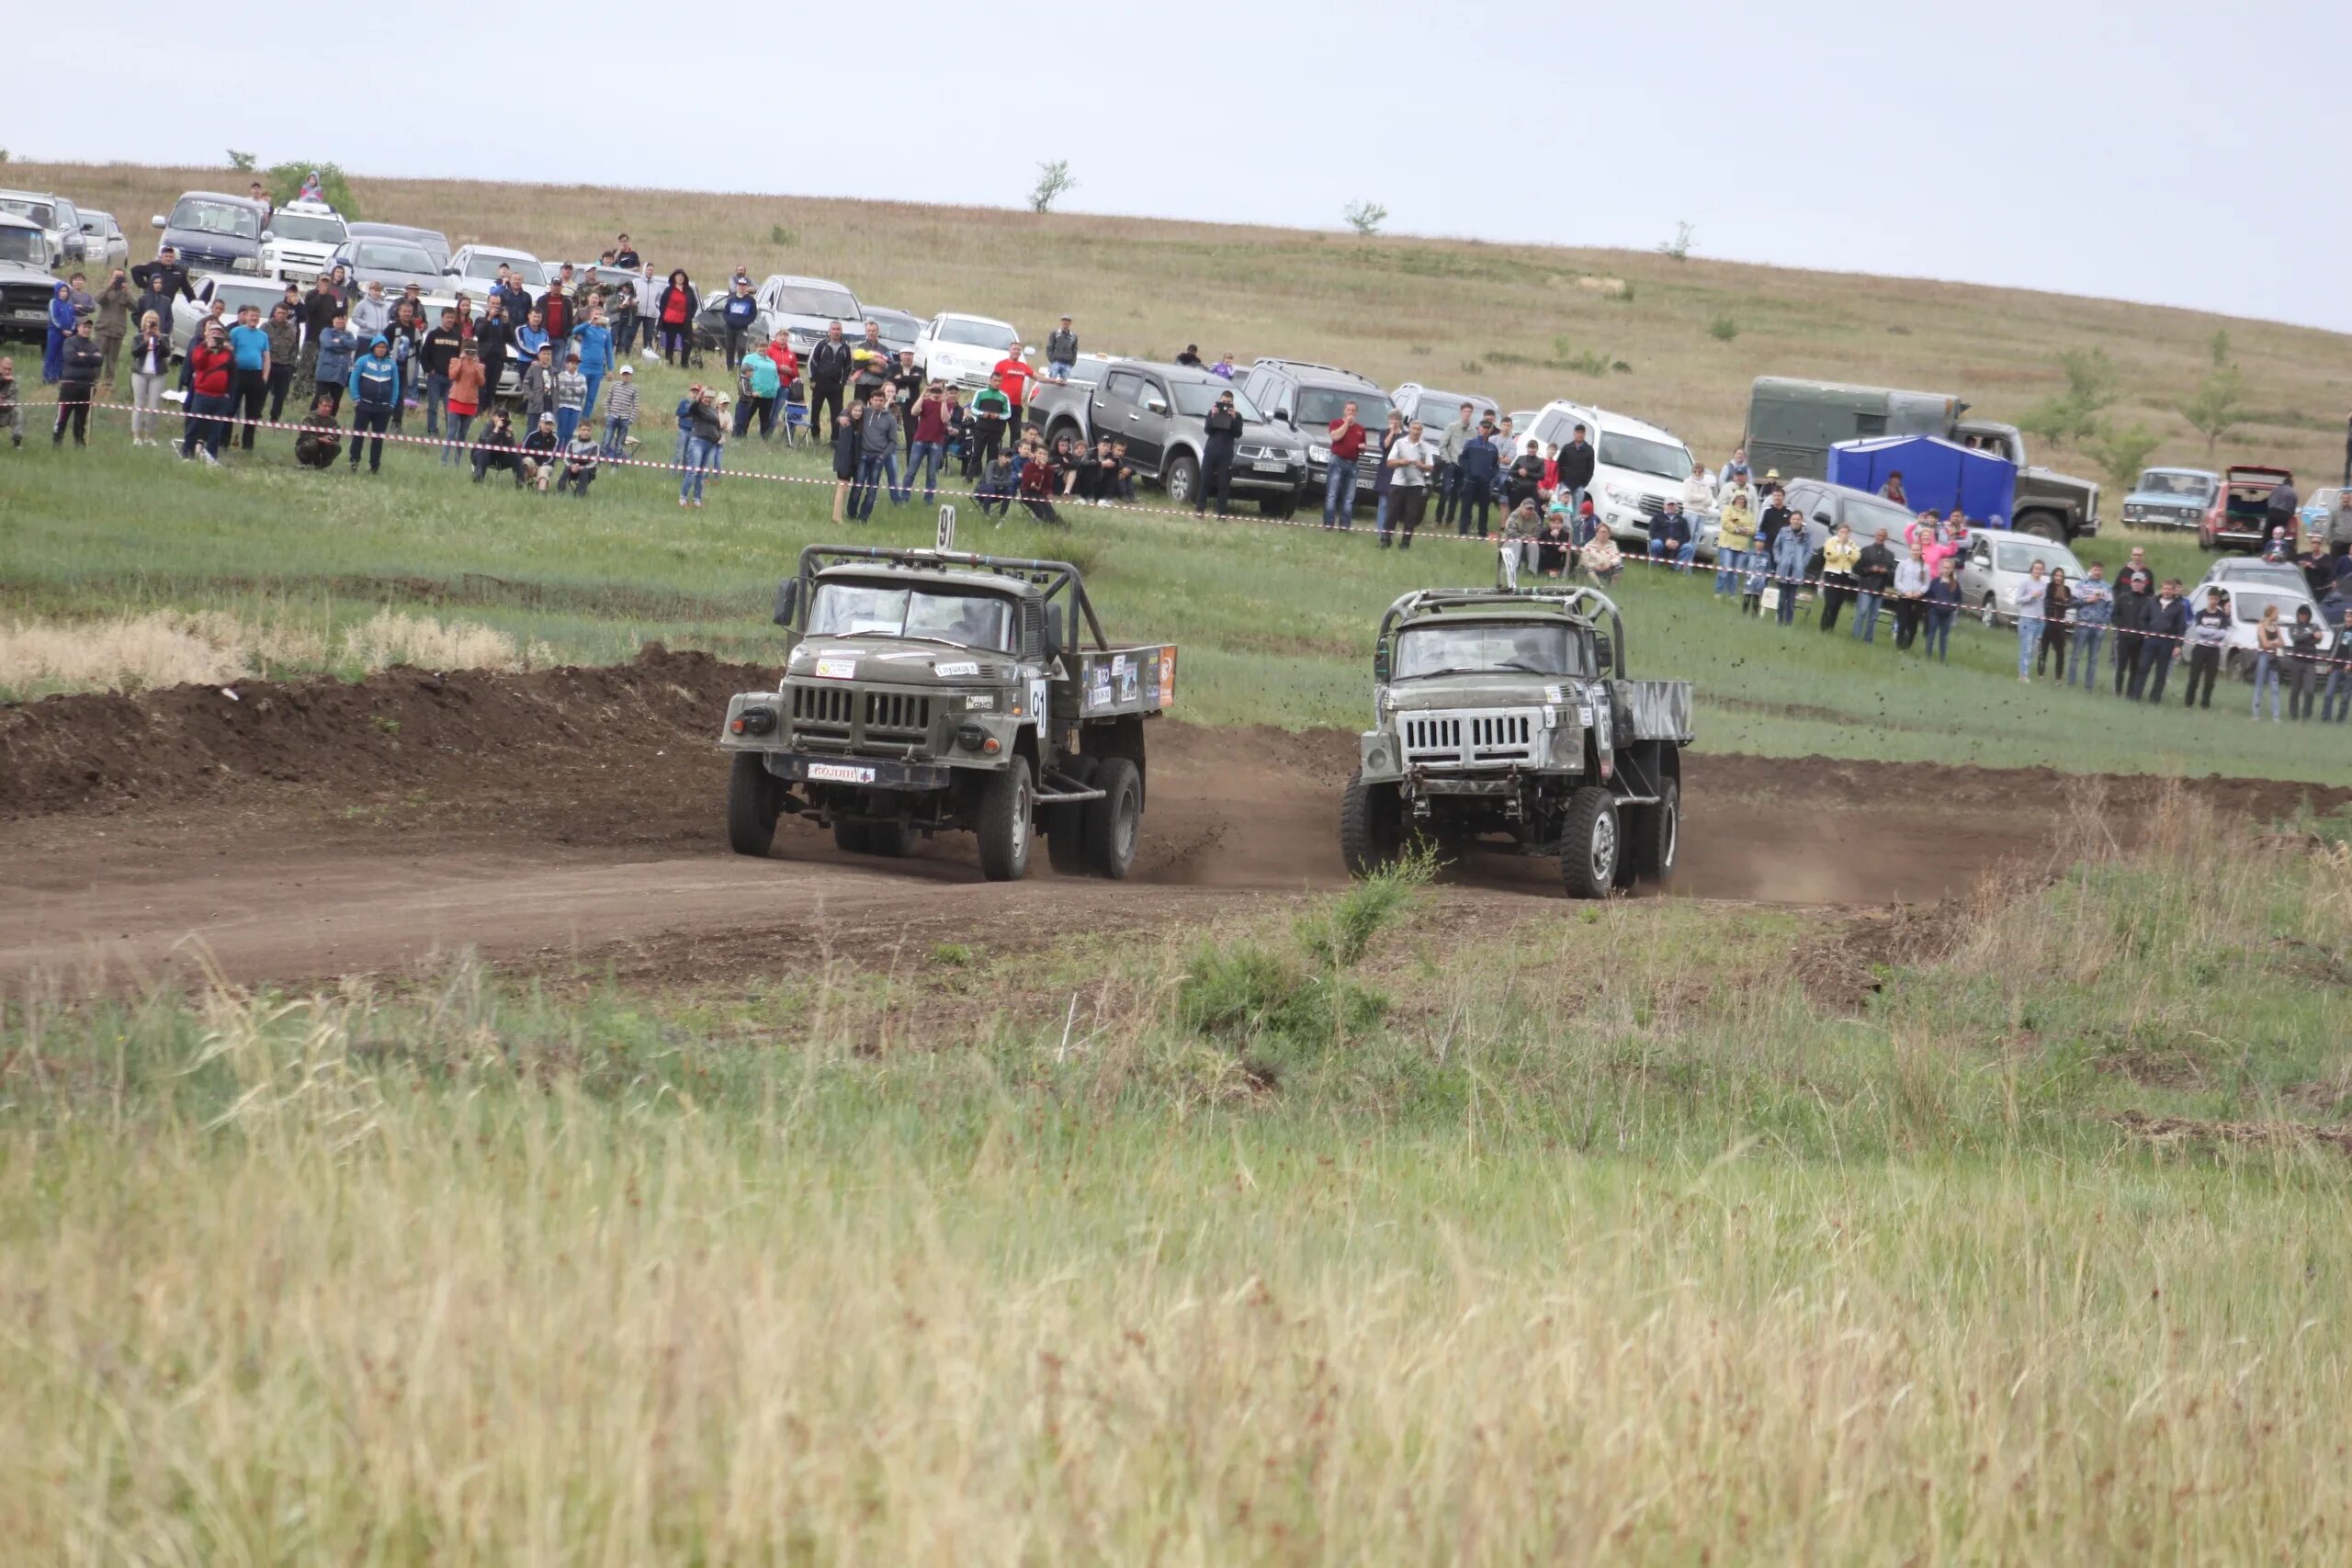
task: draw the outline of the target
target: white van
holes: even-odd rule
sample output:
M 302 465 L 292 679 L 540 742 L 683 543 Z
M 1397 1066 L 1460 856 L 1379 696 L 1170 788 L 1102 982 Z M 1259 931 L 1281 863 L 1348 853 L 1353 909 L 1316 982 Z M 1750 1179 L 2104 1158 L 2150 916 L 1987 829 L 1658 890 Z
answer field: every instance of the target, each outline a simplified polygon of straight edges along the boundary
M 1667 500 L 1679 501 L 1695 463 L 1686 445 L 1667 429 L 1592 406 L 1555 400 L 1546 404 L 1521 435 L 1532 435 L 1546 446 L 1566 447 L 1577 424 L 1583 424 L 1595 449 L 1595 474 L 1589 492 L 1597 516 L 1618 542 L 1647 547 L 1649 519 L 1663 512 Z M 1713 518 L 1696 520 L 1700 558 L 1713 559 L 1717 525 Z

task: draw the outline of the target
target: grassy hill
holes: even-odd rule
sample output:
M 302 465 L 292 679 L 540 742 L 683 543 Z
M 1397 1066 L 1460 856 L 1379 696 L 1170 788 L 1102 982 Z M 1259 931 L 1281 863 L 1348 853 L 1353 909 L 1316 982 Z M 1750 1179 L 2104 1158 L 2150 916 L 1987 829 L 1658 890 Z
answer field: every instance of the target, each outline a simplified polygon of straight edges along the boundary
M 2285 463 L 2304 475 L 2339 475 L 2352 389 L 2352 355 L 2340 333 L 2185 310 L 1962 284 L 1805 271 L 1629 252 L 1382 237 L 1267 228 L 783 197 L 358 177 L 354 194 L 366 217 L 439 227 L 453 241 L 516 243 L 546 257 L 590 255 L 625 229 L 657 265 L 682 265 L 705 281 L 742 264 L 755 275 L 798 270 L 840 278 L 865 299 L 925 314 L 952 308 L 1001 316 L 1040 336 L 1060 312 L 1074 314 L 1089 348 L 1164 356 L 1194 341 L 1209 355 L 1283 353 L 1347 365 L 1389 386 L 1407 379 L 1493 395 L 1510 408 L 1569 395 L 1667 423 L 1715 461 L 1740 434 L 1749 380 L 1760 373 L 1810 375 L 1956 391 L 1990 417 L 2014 417 L 2063 385 L 2057 356 L 2067 348 L 2103 348 L 2120 372 L 2114 417 L 2161 435 L 2154 460 L 2203 461 L 2206 445 L 2177 411 L 2211 367 L 2217 331 L 2246 378 L 2249 416 L 2219 457 Z M 10 164 L 11 184 L 54 188 L 118 215 L 141 258 L 153 253 L 147 220 L 186 188 L 242 188 L 245 176 L 220 168 Z M 2101 478 L 2088 455 L 2062 449 L 2042 455 L 2053 467 Z

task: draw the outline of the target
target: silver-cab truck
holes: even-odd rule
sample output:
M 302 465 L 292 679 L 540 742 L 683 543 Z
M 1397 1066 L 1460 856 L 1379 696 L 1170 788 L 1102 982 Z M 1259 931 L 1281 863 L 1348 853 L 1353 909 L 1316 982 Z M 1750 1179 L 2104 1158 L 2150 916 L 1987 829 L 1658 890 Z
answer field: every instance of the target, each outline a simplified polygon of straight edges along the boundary
M 918 837 L 953 830 L 977 834 L 982 874 L 992 882 L 1023 877 L 1035 837 L 1044 835 L 1056 871 L 1124 879 L 1133 866 L 1147 794 L 1145 729 L 1173 703 L 1177 649 L 1167 645 L 1112 646 L 1104 637 L 1077 568 L 1065 562 L 878 547 L 809 546 L 777 592 L 775 622 L 786 629 L 787 656 L 775 690 L 740 694 L 730 701 L 718 742 L 732 756 L 727 815 L 729 846 L 742 855 L 765 856 L 781 814 L 815 818 L 846 852 L 902 856 Z
M 1399 596 L 1381 619 L 1374 658 L 1375 726 L 1360 736 L 1360 766 L 1343 793 L 1339 839 L 1350 871 L 1365 874 L 1396 859 L 1418 838 L 1457 850 L 1504 839 L 1519 855 L 1558 858 L 1565 889 L 1572 898 L 1599 898 L 1644 878 L 1661 885 L 1671 877 L 1679 850 L 1680 753 L 1692 738 L 1690 682 L 1627 678 L 1622 618 L 1614 602 L 1593 589 L 1424 589 Z

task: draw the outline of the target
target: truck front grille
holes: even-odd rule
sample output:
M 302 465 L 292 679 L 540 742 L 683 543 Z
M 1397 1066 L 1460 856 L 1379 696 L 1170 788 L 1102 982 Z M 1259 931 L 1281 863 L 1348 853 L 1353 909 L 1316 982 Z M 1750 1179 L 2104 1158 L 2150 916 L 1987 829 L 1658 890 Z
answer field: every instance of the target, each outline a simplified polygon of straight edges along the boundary
M 930 722 L 930 699 L 926 696 L 875 692 L 865 694 L 864 726 L 867 731 L 886 730 L 912 734 L 927 732 Z
M 795 687 L 792 692 L 791 716 L 796 728 L 809 727 L 838 728 L 845 731 L 851 721 L 854 695 L 849 689 L 833 687 Z
M 1407 766 L 1431 769 L 1464 769 L 1535 764 L 1539 760 L 1544 733 L 1539 710 L 1505 710 L 1400 715 L 1404 758 Z
M 860 751 L 871 747 L 877 755 L 903 756 L 921 745 L 929 733 L 933 705 L 931 694 L 880 691 L 825 682 L 787 687 L 790 727 L 793 741 L 828 750 Z

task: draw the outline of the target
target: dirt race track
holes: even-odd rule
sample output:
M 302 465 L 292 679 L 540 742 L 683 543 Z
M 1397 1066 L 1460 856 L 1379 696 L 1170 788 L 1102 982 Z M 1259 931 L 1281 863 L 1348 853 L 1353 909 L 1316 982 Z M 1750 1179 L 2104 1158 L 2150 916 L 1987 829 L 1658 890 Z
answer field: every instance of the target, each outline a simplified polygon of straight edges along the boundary
M 1054 876 L 1040 855 L 1023 885 L 982 884 L 967 838 L 941 838 L 898 863 L 843 856 L 815 829 L 787 820 L 770 861 L 734 857 L 722 842 L 725 766 L 712 741 L 728 694 L 764 683 L 764 671 L 651 648 L 631 666 L 512 675 L 394 670 L 363 682 L 178 688 L 145 695 L 55 698 L 0 710 L 0 984 L 127 986 L 209 959 L 233 978 L 297 981 L 351 972 L 410 972 L 465 945 L 524 969 L 612 972 L 635 982 L 695 981 L 1012 932 L 1029 941 L 1069 931 L 1141 931 L 1344 881 L 1336 846 L 1336 800 L 1354 761 L 1352 735 L 1159 725 L 1151 735 L 1150 799 L 1136 879 L 1122 885 Z M 2007 859 L 2035 856 L 2085 804 L 2125 829 L 2158 781 L 1692 753 L 1686 765 L 1687 827 L 1678 895 L 1840 906 L 1931 901 L 1962 890 Z M 1483 856 L 1452 874 L 1446 900 L 1474 918 L 1508 918 L 1558 907 L 1552 864 Z M 2304 799 L 2327 811 L 2352 793 L 2264 782 L 2205 781 L 2191 786 L 2239 814 L 2281 817 Z

